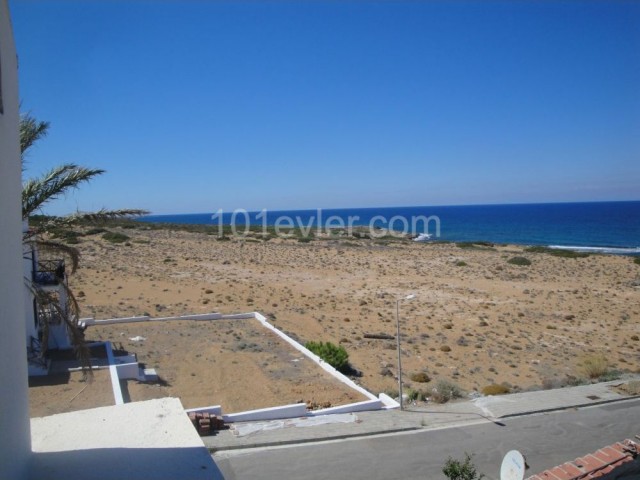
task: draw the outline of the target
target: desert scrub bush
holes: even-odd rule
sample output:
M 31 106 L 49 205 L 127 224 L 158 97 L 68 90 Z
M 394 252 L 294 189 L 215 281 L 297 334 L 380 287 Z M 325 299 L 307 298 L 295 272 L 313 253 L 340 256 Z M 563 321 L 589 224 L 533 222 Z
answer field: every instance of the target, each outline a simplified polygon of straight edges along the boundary
M 425 401 L 427 397 L 427 396 L 424 391 L 411 389 L 408 392 L 407 396 L 409 401 L 413 402 L 418 401 Z
M 446 353 L 451 351 L 451 348 L 447 345 L 442 345 L 440 348 L 441 351 Z
M 323 360 L 332 366 L 337 370 L 344 373 L 344 372 L 349 370 L 348 354 L 346 350 L 343 346 L 338 346 L 330 342 L 315 342 L 311 341 L 304 344 L 306 348 L 317 355 Z
M 436 385 L 432 390 L 431 395 L 432 400 L 437 403 L 445 403 L 451 400 L 463 397 L 463 392 L 458 385 L 452 382 L 445 380 L 439 380 Z
M 619 370 L 613 369 L 612 370 L 608 370 L 608 371 L 598 378 L 599 381 L 604 382 L 612 381 L 620 379 L 623 373 Z
M 103 239 L 111 243 L 122 243 L 130 239 L 130 237 L 121 233 L 115 232 L 107 232 L 102 235 Z
M 624 391 L 628 394 L 631 395 L 640 395 L 640 381 L 638 380 L 632 380 L 627 383 L 627 384 L 622 386 Z
M 100 227 L 96 227 L 90 229 L 85 232 L 85 235 L 95 235 L 101 233 L 103 233 L 107 231 L 105 228 Z
M 531 265 L 531 261 L 525 257 L 517 256 L 508 260 L 507 263 L 519 266 L 527 266 Z
M 525 252 L 532 253 L 544 253 L 555 256 L 559 257 L 568 258 L 584 258 L 590 256 L 590 254 L 585 252 L 578 252 L 571 250 L 562 249 L 558 249 L 541 246 L 532 246 L 524 249 Z
M 482 394 L 487 396 L 496 395 L 501 395 L 510 393 L 510 388 L 504 385 L 498 384 L 490 384 L 492 385 L 485 386 L 482 390 Z
M 465 249 L 485 249 L 494 250 L 494 244 L 490 242 L 480 241 L 475 241 L 471 242 L 457 242 L 456 245 L 458 248 Z
M 608 360 L 604 354 L 591 354 L 583 357 L 581 363 L 581 370 L 589 379 L 595 379 L 605 376 L 609 371 L 609 364 Z
M 431 381 L 431 378 L 424 372 L 417 372 L 410 375 L 411 382 L 412 381 L 419 383 L 427 383 Z
M 448 458 L 442 470 L 443 474 L 450 480 L 480 480 L 486 477 L 484 474 L 479 474 L 475 466 L 471 461 L 472 456 L 465 452 L 465 459 L 462 461 L 456 460 L 451 457 Z
M 469 265 L 464 261 L 460 260 L 455 262 L 455 266 L 462 267 Z
M 61 229 L 53 229 L 52 232 L 52 238 L 60 239 L 63 243 L 70 244 L 77 244 L 81 241 L 77 238 L 84 235 L 80 232 L 74 231 L 75 230 Z
M 581 377 L 577 377 L 572 375 L 566 375 L 561 378 L 551 378 L 547 377 L 542 380 L 542 388 L 546 390 L 559 388 L 563 388 L 569 386 L 578 386 L 587 384 L 590 382 L 585 379 Z
M 635 264 L 640 265 L 640 256 L 636 256 L 633 261 L 634 261 Z

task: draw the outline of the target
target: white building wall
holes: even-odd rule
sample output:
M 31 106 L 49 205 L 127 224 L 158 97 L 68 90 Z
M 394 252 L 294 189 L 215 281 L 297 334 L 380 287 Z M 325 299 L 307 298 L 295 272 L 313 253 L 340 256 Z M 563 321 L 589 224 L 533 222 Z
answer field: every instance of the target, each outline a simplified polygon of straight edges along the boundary
M 26 479 L 31 449 L 28 407 L 27 366 L 25 347 L 25 312 L 22 253 L 21 188 L 21 169 L 19 145 L 19 120 L 17 60 L 9 14 L 7 0 L 0 0 L 0 83 L 2 107 L 0 119 L 0 323 L 2 330 L 0 337 L 0 479 Z

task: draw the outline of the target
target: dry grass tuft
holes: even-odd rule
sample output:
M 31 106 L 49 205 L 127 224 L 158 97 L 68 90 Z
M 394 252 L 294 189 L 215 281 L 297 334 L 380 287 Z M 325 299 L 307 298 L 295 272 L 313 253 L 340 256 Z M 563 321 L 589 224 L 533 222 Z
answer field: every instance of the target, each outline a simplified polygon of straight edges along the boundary
M 591 379 L 596 379 L 603 376 L 609 372 L 609 362 L 604 354 L 593 354 L 582 357 L 581 366 L 582 373 Z

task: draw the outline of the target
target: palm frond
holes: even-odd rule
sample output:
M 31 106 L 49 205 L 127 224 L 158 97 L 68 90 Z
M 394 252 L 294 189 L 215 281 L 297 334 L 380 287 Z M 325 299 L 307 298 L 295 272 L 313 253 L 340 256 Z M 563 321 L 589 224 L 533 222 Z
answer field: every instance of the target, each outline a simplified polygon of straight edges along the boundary
M 23 233 L 23 240 L 30 238 L 28 237 L 40 236 L 54 232 L 57 230 L 72 228 L 73 224 L 73 220 L 68 216 L 49 216 L 42 219 L 35 225 L 30 227 L 28 231 Z
M 42 331 L 41 356 L 45 355 L 48 347 L 49 329 L 55 316 L 64 322 L 71 336 L 71 342 L 73 346 L 75 355 L 79 362 L 85 376 L 93 376 L 90 351 L 85 342 L 83 333 L 78 324 L 79 314 L 79 306 L 73 294 L 66 284 L 62 283 L 64 289 L 69 300 L 65 309 L 60 303 L 59 299 L 27 279 L 25 279 L 25 283 L 34 296 L 38 305 L 39 325 Z
M 22 194 L 22 212 L 23 218 L 27 218 L 46 203 L 56 198 L 65 193 L 70 189 L 78 188 L 81 183 L 90 181 L 92 178 L 105 172 L 103 169 L 92 169 L 72 164 L 65 164 L 54 168 L 39 178 L 30 179 L 23 185 Z
M 30 147 L 40 139 L 47 135 L 50 124 L 48 122 L 36 120 L 32 115 L 28 113 L 21 114 L 19 127 L 20 131 L 20 143 L 21 153 L 23 160 L 26 152 Z
M 71 273 L 75 272 L 79 266 L 80 254 L 79 250 L 63 243 L 49 240 L 45 240 L 38 238 L 31 240 L 31 243 L 35 244 L 39 252 L 51 252 L 63 255 L 71 261 Z
M 134 217 L 150 214 L 150 211 L 139 209 L 130 209 L 110 210 L 102 209 L 95 212 L 80 212 L 64 217 L 72 223 L 79 222 L 89 222 L 96 223 L 105 222 L 111 220 Z

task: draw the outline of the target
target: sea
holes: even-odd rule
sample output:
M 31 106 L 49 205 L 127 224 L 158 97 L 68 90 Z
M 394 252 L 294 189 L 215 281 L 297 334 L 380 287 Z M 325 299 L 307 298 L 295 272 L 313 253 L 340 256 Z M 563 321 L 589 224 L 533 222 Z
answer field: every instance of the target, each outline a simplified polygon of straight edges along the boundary
M 151 215 L 139 218 L 143 222 L 208 225 L 212 226 L 233 225 L 240 234 L 249 226 L 278 226 L 284 229 L 293 226 L 315 231 L 319 227 L 345 228 L 349 226 L 368 227 L 379 232 L 388 229 L 414 235 L 429 233 L 433 241 L 445 241 L 464 242 L 483 241 L 501 244 L 537 245 L 593 252 L 640 255 L 640 201 L 610 202 L 476 205 L 462 206 L 426 206 L 267 211 L 221 211 L 206 213 L 170 215 Z

